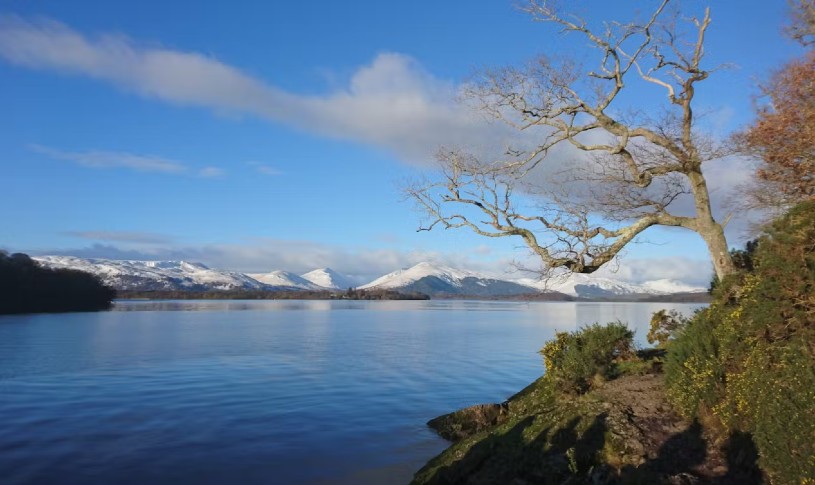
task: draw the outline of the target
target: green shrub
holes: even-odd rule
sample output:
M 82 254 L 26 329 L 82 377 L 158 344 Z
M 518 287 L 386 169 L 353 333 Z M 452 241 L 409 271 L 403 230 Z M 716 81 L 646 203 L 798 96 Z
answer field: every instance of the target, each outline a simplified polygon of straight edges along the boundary
M 741 371 L 730 376 L 726 398 L 715 411 L 723 418 L 733 420 L 733 427 L 750 431 L 760 453 L 760 461 L 774 483 L 815 483 L 815 367 L 806 347 L 813 343 L 796 340 L 779 346 L 768 342 L 759 342 L 746 356 Z
M 669 345 L 664 368 L 669 396 L 682 415 L 689 418 L 697 416 L 700 407 L 711 408 L 719 400 L 724 382 L 724 371 L 718 358 L 718 343 L 713 333 L 715 326 L 715 308 L 708 308 L 698 313 Z
M 663 309 L 652 314 L 649 332 L 646 337 L 648 342 L 652 344 L 657 344 L 657 347 L 663 348 L 688 324 L 689 320 L 676 310 L 667 310 Z
M 547 375 L 556 382 L 559 388 L 564 391 L 581 393 L 587 391 L 596 380 L 607 380 L 618 374 L 617 365 L 619 361 L 632 358 L 634 354 L 633 341 L 633 332 L 620 322 L 614 322 L 603 326 L 596 323 L 571 333 L 558 331 L 554 340 L 547 342 L 540 352 L 543 356 Z
M 760 464 L 773 483 L 815 483 L 815 200 L 795 207 L 785 216 L 776 221 L 760 239 L 752 257 L 753 269 L 727 278 L 716 288 L 711 306 L 697 315 L 669 346 L 665 369 L 669 395 L 680 410 L 688 416 L 709 413 L 716 417 L 727 430 L 751 433 L 759 451 Z

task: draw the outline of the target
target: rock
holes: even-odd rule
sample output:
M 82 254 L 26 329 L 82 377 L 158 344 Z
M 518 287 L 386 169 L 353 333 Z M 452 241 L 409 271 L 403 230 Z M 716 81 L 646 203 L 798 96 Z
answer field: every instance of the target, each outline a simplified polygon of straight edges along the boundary
M 671 485 L 694 485 L 700 482 L 699 478 L 695 476 L 688 473 L 681 473 L 673 476 L 667 477 L 667 483 Z
M 458 441 L 502 423 L 507 413 L 508 405 L 504 404 L 481 404 L 468 407 L 449 414 L 443 415 L 428 421 L 428 426 L 435 430 L 442 437 L 450 441 Z

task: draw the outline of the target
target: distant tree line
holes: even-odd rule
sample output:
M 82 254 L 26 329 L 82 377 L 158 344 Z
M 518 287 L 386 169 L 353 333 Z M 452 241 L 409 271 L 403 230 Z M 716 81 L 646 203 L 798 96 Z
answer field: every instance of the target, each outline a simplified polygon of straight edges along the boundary
M 433 299 L 456 300 L 470 300 L 493 301 L 519 301 L 524 302 L 547 301 L 579 301 L 580 298 L 558 292 L 535 292 L 516 294 L 488 295 L 459 294 L 451 293 L 433 293 Z
M 0 251 L 0 314 L 82 311 L 95 311 L 109 308 L 117 291 L 105 285 L 94 275 L 76 270 L 44 268 L 25 254 L 17 253 L 9 255 L 6 251 Z
M 420 293 L 402 293 L 394 290 L 380 289 L 362 290 L 350 288 L 346 291 L 316 290 L 296 290 L 278 291 L 256 290 L 173 291 L 162 290 L 150 291 L 128 290 L 118 291 L 119 299 L 184 300 L 228 300 L 232 299 L 241 300 L 330 300 L 334 299 L 357 300 L 427 300 L 430 296 Z

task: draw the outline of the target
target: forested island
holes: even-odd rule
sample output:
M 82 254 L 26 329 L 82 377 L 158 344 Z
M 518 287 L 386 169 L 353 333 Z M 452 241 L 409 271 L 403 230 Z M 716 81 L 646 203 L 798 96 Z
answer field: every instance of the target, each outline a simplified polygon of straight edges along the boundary
M 96 276 L 76 270 L 43 268 L 27 255 L 20 253 L 10 254 L 0 250 L 0 314 L 85 311 L 96 311 L 110 308 L 112 301 L 116 296 L 116 291 L 102 283 Z

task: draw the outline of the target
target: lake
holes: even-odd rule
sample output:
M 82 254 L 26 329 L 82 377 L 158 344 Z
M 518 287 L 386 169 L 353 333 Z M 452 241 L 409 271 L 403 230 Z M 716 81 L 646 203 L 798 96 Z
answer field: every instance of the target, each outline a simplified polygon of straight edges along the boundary
M 537 351 L 558 330 L 571 330 L 588 323 L 622 320 L 637 330 L 637 341 L 643 344 L 651 312 L 670 307 L 689 315 L 700 304 L 628 303 L 422 301 L 117 301 L 113 312 L 0 316 L 0 482 L 5 484 L 38 483 L 160 484 L 195 483 L 298 483 L 325 484 L 407 483 L 418 468 L 449 445 L 424 426 L 428 419 L 471 404 L 502 401 L 541 375 L 543 362 Z

